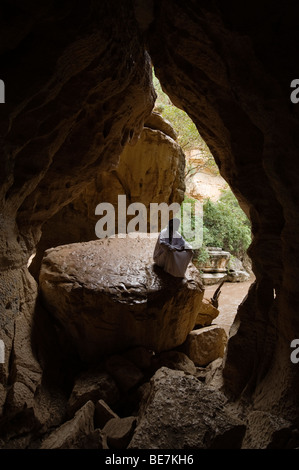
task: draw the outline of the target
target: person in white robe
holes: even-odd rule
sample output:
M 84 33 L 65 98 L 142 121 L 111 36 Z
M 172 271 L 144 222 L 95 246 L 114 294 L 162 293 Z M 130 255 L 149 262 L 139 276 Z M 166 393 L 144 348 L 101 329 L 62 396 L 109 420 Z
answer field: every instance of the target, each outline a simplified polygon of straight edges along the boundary
M 154 262 L 172 276 L 184 278 L 187 267 L 191 260 L 192 260 L 193 254 L 192 246 L 186 241 L 178 231 L 180 224 L 180 220 L 176 218 L 170 220 L 167 227 L 161 231 L 158 237 L 154 251 L 153 258 Z

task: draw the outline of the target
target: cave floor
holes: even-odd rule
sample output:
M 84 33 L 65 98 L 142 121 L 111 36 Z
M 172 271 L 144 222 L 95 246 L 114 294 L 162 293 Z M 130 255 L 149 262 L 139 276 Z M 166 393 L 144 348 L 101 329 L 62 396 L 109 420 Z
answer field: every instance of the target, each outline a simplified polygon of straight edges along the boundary
M 254 280 L 254 277 L 252 276 L 249 281 L 242 282 L 238 283 L 233 283 L 227 282 L 223 285 L 221 289 L 221 293 L 219 299 L 219 315 L 213 322 L 213 324 L 216 324 L 224 328 L 228 335 L 230 327 L 234 320 L 238 307 L 247 294 L 250 286 Z M 213 296 L 214 293 L 217 288 L 217 285 L 205 286 L 205 291 L 204 298 L 209 299 Z

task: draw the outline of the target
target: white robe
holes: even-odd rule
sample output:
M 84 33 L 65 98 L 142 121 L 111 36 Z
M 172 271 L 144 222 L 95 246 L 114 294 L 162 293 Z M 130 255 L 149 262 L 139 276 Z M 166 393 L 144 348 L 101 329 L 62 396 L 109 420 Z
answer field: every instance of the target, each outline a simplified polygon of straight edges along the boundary
M 192 259 L 193 253 L 191 245 L 187 242 L 184 239 L 178 232 L 175 232 L 171 245 L 169 242 L 168 231 L 167 227 L 161 231 L 158 237 L 153 256 L 154 262 L 170 274 L 176 277 L 184 277 L 188 265 Z

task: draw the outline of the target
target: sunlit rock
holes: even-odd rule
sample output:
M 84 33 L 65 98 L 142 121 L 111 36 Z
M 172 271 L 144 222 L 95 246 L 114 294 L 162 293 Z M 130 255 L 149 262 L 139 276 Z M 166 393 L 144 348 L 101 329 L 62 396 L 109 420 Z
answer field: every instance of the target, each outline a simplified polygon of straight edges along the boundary
M 196 325 L 202 327 L 211 325 L 212 321 L 219 315 L 219 311 L 216 307 L 212 305 L 211 301 L 207 299 L 203 299 L 201 304 L 199 308 L 199 312 L 196 319 Z
M 224 329 L 216 325 L 212 325 L 206 327 L 191 331 L 187 337 L 186 341 L 183 346 L 183 350 L 194 363 L 198 366 L 205 366 L 219 357 L 223 357 L 227 341 L 227 335 Z
M 62 326 L 82 358 L 92 361 L 103 355 L 112 354 L 134 346 L 143 346 L 157 352 L 171 349 L 182 344 L 195 324 L 203 296 L 203 289 L 199 271 L 190 263 L 187 269 L 185 281 L 173 277 L 154 264 L 152 257 L 157 237 L 137 237 L 113 238 L 61 246 L 47 251 L 43 261 L 40 276 L 40 287 L 45 305 Z
M 104 202 L 112 204 L 116 213 L 123 205 L 127 208 L 131 203 L 142 202 L 149 209 L 151 203 L 181 203 L 184 198 L 185 183 L 184 179 L 185 157 L 183 150 L 175 140 L 176 136 L 175 132 L 169 123 L 156 113 L 152 113 L 147 120 L 138 140 L 134 145 L 127 144 L 121 153 L 118 164 L 111 171 L 110 167 L 105 171 L 95 171 L 95 179 L 84 188 L 71 203 L 65 206 L 43 225 L 43 232 L 37 247 L 37 253 L 30 268 L 32 274 L 37 278 L 44 251 L 48 248 L 80 241 L 89 241 L 95 239 L 95 226 L 98 220 L 95 209 L 99 203 Z M 150 230 L 150 212 L 148 209 L 147 225 L 144 230 Z M 126 199 L 120 203 L 119 195 L 121 195 Z M 115 224 L 116 231 L 118 228 L 118 220 L 116 217 Z M 128 216 L 128 221 L 133 217 Z

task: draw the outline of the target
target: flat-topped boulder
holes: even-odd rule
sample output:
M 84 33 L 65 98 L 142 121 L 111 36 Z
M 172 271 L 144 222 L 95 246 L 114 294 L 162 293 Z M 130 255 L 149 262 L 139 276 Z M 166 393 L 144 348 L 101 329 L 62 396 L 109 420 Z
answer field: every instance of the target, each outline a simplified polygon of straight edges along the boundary
M 154 264 L 152 257 L 157 237 L 152 235 L 133 235 L 118 237 L 60 246 L 46 251 L 40 273 L 40 287 L 45 306 L 60 323 L 82 358 L 92 362 L 103 356 L 123 351 L 132 346 L 142 346 L 158 352 L 174 348 L 182 344 L 190 331 L 194 328 L 201 305 L 204 291 L 199 272 L 191 262 L 188 266 L 184 280 L 172 276 Z

